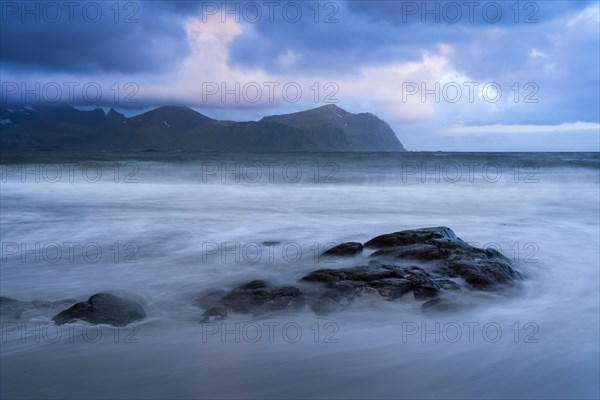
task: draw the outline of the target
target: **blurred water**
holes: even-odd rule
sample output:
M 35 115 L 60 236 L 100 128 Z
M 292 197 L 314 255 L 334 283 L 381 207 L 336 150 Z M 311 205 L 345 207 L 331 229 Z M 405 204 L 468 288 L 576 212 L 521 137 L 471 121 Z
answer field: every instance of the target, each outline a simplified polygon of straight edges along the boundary
M 2 165 L 1 215 L 2 255 L 0 288 L 2 295 L 22 300 L 84 299 L 99 291 L 111 291 L 139 300 L 148 311 L 148 319 L 134 327 L 118 329 L 104 327 L 100 338 L 79 324 L 57 331 L 49 319 L 60 310 L 40 309 L 24 315 L 19 324 L 4 321 L 2 335 L 2 397 L 69 398 L 188 398 L 201 396 L 215 398 L 599 398 L 599 153 L 531 154 L 408 153 L 403 154 L 218 155 L 156 154 L 137 155 L 8 157 Z M 366 297 L 342 312 L 322 318 L 309 311 L 250 320 L 245 316 L 234 316 L 222 325 L 199 325 L 200 310 L 190 304 L 198 295 L 215 288 L 229 289 L 249 279 L 266 279 L 276 284 L 292 284 L 312 269 L 352 266 L 365 260 L 368 253 L 349 263 L 315 257 L 327 246 L 347 240 L 363 242 L 379 234 L 405 229 L 449 225 L 464 241 L 496 247 L 513 260 L 528 279 L 506 293 L 484 293 L 471 296 L 469 309 L 438 314 L 422 314 L 418 303 L 406 298 L 393 303 Z

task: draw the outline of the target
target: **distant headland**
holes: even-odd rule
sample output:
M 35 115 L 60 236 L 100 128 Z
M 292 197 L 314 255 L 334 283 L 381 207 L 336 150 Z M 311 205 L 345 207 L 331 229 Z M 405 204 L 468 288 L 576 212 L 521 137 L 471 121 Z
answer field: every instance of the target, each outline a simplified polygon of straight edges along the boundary
M 187 107 L 165 106 L 128 118 L 113 109 L 106 113 L 99 108 L 86 112 L 66 105 L 41 106 L 37 107 L 2 105 L 0 109 L 0 148 L 4 151 L 56 151 L 123 152 L 161 151 L 174 152 L 349 152 L 399 152 L 406 151 L 390 126 L 384 121 L 370 113 L 353 114 L 332 104 L 312 109 L 283 115 L 267 116 L 258 121 L 241 122 L 223 121 L 210 118 Z

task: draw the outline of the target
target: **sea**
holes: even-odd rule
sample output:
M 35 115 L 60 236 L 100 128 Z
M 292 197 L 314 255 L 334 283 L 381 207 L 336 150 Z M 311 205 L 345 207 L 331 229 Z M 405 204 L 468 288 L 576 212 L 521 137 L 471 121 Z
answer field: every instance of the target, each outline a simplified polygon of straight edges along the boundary
M 1 244 L 0 295 L 22 301 L 68 302 L 34 307 L 18 317 L 2 315 L 1 398 L 70 399 L 304 398 L 337 399 L 596 399 L 600 397 L 600 153 L 448 153 L 444 152 L 232 154 L 198 153 L 77 154 L 34 152 L 2 155 L 0 206 Z M 322 250 L 349 240 L 363 243 L 379 234 L 435 226 L 449 226 L 461 239 L 481 248 L 493 247 L 512 260 L 525 279 L 503 289 L 462 294 L 461 308 L 428 312 L 410 295 L 391 302 L 377 296 L 363 296 L 336 313 L 319 316 L 309 309 L 264 315 L 231 315 L 223 321 L 201 323 L 203 310 L 195 305 L 196 298 L 215 290 L 227 291 L 250 280 L 262 279 L 275 286 L 294 286 L 310 270 L 367 265 L 372 250 L 352 258 L 320 257 Z M 79 322 L 56 326 L 51 318 L 70 304 L 106 291 L 141 303 L 148 317 L 125 327 L 97 326 Z

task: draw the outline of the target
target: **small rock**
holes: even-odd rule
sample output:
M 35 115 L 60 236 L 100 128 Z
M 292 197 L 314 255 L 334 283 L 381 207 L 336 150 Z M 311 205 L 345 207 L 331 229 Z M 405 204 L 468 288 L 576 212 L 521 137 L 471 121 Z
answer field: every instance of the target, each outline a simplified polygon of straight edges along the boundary
M 439 259 L 445 256 L 445 254 L 443 250 L 431 244 L 421 243 L 414 244 L 382 249 L 375 252 L 369 257 L 387 257 L 411 259 L 427 261 Z
M 353 256 L 362 253 L 363 249 L 363 245 L 358 242 L 346 242 L 335 246 L 323 252 L 320 256 Z
M 255 280 L 237 287 L 227 294 L 216 299 L 216 293 L 209 294 L 202 297 L 195 302 L 196 305 L 210 305 L 210 307 L 200 307 L 207 309 L 203 315 L 202 322 L 212 322 L 216 320 L 223 319 L 231 312 L 246 314 L 259 315 L 274 311 L 295 310 L 302 308 L 304 305 L 304 300 L 302 292 L 297 287 L 272 287 L 262 280 Z M 209 300 L 208 296 L 213 296 Z
M 454 232 L 449 227 L 435 227 L 433 228 L 426 228 L 411 230 L 407 230 L 378 236 L 368 241 L 364 245 L 364 247 L 373 248 L 384 248 L 400 246 L 405 246 L 419 243 L 423 243 L 429 240 L 439 238 L 448 238 L 455 239 L 457 238 Z
M 359 266 L 351 268 L 335 269 L 327 269 L 314 271 L 302 278 L 303 281 L 314 282 L 320 282 L 325 285 L 326 291 L 311 307 L 317 314 L 329 313 L 351 303 L 358 296 L 375 293 L 392 300 L 402 297 L 406 293 L 413 292 L 415 299 L 422 300 L 436 297 L 441 288 L 425 270 L 412 266 L 406 268 L 389 264 L 375 265 L 371 264 L 367 266 Z
M 132 301 L 123 299 L 107 293 L 98 293 L 90 297 L 87 302 L 83 302 L 77 303 L 53 317 L 53 321 L 58 325 L 60 325 L 77 320 L 82 320 L 94 324 L 107 324 L 115 326 L 124 326 L 128 324 L 145 318 L 146 314 L 142 306 Z

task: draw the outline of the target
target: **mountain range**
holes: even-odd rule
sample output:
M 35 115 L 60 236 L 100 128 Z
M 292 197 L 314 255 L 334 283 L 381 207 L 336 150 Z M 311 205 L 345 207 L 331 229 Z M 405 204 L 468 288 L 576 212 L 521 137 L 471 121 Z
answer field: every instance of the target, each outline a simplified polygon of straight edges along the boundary
M 0 108 L 0 148 L 4 151 L 72 151 L 107 152 L 139 152 L 143 151 L 194 152 L 210 151 L 221 152 L 390 152 L 406 151 L 389 125 L 373 114 L 367 113 L 352 114 L 333 104 L 291 114 L 267 116 L 258 121 L 240 122 L 215 120 L 186 107 L 174 106 L 165 106 L 128 118 L 111 108 L 108 114 L 99 108 L 87 112 L 65 105 L 17 107 L 3 104 Z

